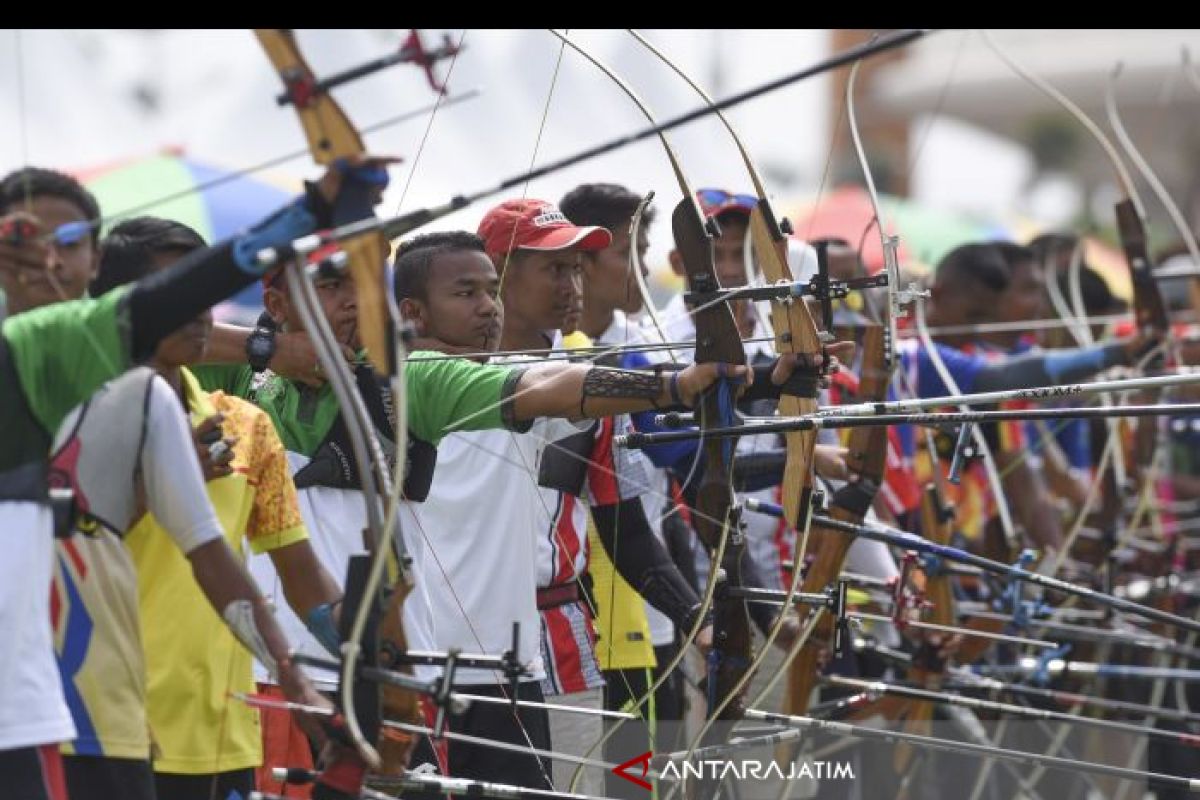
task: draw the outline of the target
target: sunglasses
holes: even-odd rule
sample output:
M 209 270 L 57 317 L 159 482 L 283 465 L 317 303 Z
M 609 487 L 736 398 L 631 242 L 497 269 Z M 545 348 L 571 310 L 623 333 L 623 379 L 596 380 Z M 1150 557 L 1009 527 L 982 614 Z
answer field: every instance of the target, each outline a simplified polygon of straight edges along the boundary
M 70 246 L 76 244 L 92 232 L 92 224 L 85 221 L 77 221 L 60 225 L 52 232 L 41 237 L 40 241 L 46 244 L 61 246 Z M 12 244 L 19 244 L 25 240 L 37 238 L 37 230 L 33 223 L 23 220 L 7 220 L 0 228 L 0 238 Z
M 699 189 L 696 193 L 699 200 L 710 215 L 715 215 L 727 210 L 734 209 L 750 212 L 757 207 L 758 197 L 751 194 L 736 194 L 720 189 Z

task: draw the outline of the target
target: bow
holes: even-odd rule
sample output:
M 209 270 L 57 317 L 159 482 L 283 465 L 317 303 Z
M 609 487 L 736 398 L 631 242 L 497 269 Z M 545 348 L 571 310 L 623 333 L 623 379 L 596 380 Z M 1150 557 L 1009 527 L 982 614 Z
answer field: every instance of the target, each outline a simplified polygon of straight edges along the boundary
M 393 326 L 393 305 L 386 284 L 384 267 L 389 244 L 380 231 L 371 231 L 340 242 L 347 268 L 356 281 L 361 339 L 375 368 L 391 378 L 395 400 L 396 466 L 390 469 L 358 390 L 356 379 L 343 359 L 308 278 L 293 268 L 287 271 L 288 286 L 312 336 L 322 366 L 342 408 L 362 483 L 367 523 L 365 538 L 370 556 L 352 558 L 347 576 L 340 634 L 343 639 L 339 696 L 349 738 L 367 766 L 393 773 L 406 766 L 412 737 L 381 736 L 383 716 L 409 722 L 421 721 L 416 692 L 388 685 L 382 687 L 355 680 L 361 665 L 410 672 L 398 659 L 407 649 L 400 612 L 412 583 L 408 557 L 397 521 L 407 443 L 405 384 L 403 375 L 404 347 Z M 256 36 L 285 86 L 284 99 L 295 107 L 316 163 L 345 170 L 363 161 L 366 155 L 362 137 L 327 89 L 349 79 L 343 76 L 321 83 L 315 79 L 290 30 L 257 30 Z M 333 212 L 335 225 L 373 218 L 373 187 L 348 175 Z M 430 73 L 435 55 L 425 53 L 414 30 L 396 60 L 416 61 Z M 351 768 L 327 778 L 331 787 L 353 797 L 361 786 L 362 770 Z M 383 588 L 383 573 L 388 572 L 390 588 Z
M 1096 123 L 1073 102 L 1042 78 L 1026 69 L 995 43 L 987 33 L 983 32 L 984 41 L 1007 66 L 1065 110 L 1084 127 L 1102 148 L 1112 167 L 1123 197 L 1114 206 L 1118 233 L 1128 263 L 1133 287 L 1135 319 L 1139 333 L 1148 338 L 1161 339 L 1170 331 L 1165 305 L 1153 276 L 1144 223 L 1144 208 L 1129 171 L 1113 143 L 1105 136 Z M 1154 425 L 1138 425 L 1135 435 L 1134 457 L 1138 467 L 1139 483 L 1136 492 L 1138 507 L 1133 519 L 1139 518 L 1144 510 L 1158 518 L 1152 498 L 1155 468 Z M 1108 101 L 1109 109 L 1115 112 L 1115 102 L 1110 85 Z M 1128 529 L 1115 541 L 1118 547 L 1128 534 Z M 1125 487 L 1119 485 L 1113 495 L 1119 497 Z M 1157 348 L 1153 349 L 1142 361 L 1149 362 Z M 1115 428 L 1110 427 L 1110 440 L 1117 434 Z M 1117 126 L 1123 131 L 1118 115 L 1110 114 L 1117 117 Z M 981 789 L 980 782 L 976 787 L 976 796 Z M 1065 546 L 1059 557 L 1065 557 Z
M 328 90 L 332 84 L 323 84 L 318 81 L 303 56 L 291 30 L 260 30 L 254 33 L 286 88 L 279 102 L 292 105 L 298 115 L 314 160 L 319 165 L 348 169 L 366 156 L 365 145 L 357 129 Z M 355 280 L 358 296 L 359 327 L 365 347 L 372 362 L 382 374 L 390 374 L 390 343 L 388 334 L 390 327 L 384 266 L 389 249 L 387 241 L 380 232 L 371 232 L 342 241 L 341 246 L 348 257 L 348 267 Z M 374 217 L 373 187 L 348 177 L 334 212 L 334 224 L 339 225 Z
M 732 446 L 728 441 L 709 441 L 702 444 L 703 475 L 696 491 L 695 520 L 698 534 L 710 551 L 712 565 L 701 607 L 685 644 L 646 693 L 631 705 L 633 710 L 640 709 L 679 664 L 702 627 L 708 608 L 712 606 L 719 574 L 724 572 L 727 587 L 740 585 L 741 538 L 738 529 L 738 513 L 731 484 Z M 705 217 L 697 202 L 696 196 L 666 135 L 661 131 L 657 132 L 684 198 L 673 210 L 671 221 L 676 244 L 685 264 L 688 289 L 697 293 L 712 293 L 720 288 L 714 265 L 711 239 L 720 232 L 714 221 Z M 737 679 L 736 669 L 750 661 L 750 624 L 744 603 L 721 603 L 714 618 L 714 652 L 718 653 L 710 679 L 710 693 L 717 692 Z M 695 363 L 744 364 L 744 349 L 731 311 L 725 301 L 703 305 L 694 312 L 696 328 Z M 707 391 L 696 405 L 701 429 L 727 424 L 732 414 L 736 389 L 724 378 Z M 613 81 L 635 104 L 652 125 L 658 124 L 646 104 L 630 86 L 599 59 L 565 35 L 552 30 L 555 36 L 587 59 Z M 589 756 L 621 728 L 618 722 L 584 754 Z M 581 774 L 578 770 L 571 785 L 573 790 Z
M 849 437 L 847 466 L 855 478 L 833 493 L 830 516 L 843 521 L 862 522 L 883 480 L 888 442 L 886 426 L 854 430 Z M 879 221 L 876 226 L 883 244 L 889 296 L 888 335 L 878 326 L 868 328 L 864 346 L 860 394 L 865 399 L 879 401 L 885 398 L 893 366 L 895 314 L 902 304 L 896 296 L 899 278 L 895 252 L 899 240 L 884 233 L 884 225 Z M 822 615 L 812 638 L 788 656 L 791 660 L 784 708 L 788 714 L 802 714 L 807 708 L 819 677 L 822 652 L 831 644 L 835 634 L 835 621 L 828 615 Z M 801 591 L 823 591 L 837 580 L 849 548 L 850 540 L 815 522 L 810 532 L 806 556 L 809 560 Z M 857 62 L 852 68 L 846 91 L 852 131 L 858 143 L 852 108 L 854 78 L 858 66 Z M 857 149 L 873 204 L 876 197 L 869 169 L 859 145 Z
M 747 241 L 752 243 L 765 278 L 774 283 L 794 283 L 788 263 L 785 227 L 775 216 L 758 171 L 743 141 L 710 96 L 679 66 L 637 32 L 630 29 L 630 34 L 678 75 L 710 106 L 736 145 L 758 196 L 758 203 L 751 213 Z M 742 696 L 749 681 L 787 621 L 788 614 L 780 613 L 759 651 L 750 662 L 732 661 L 717 648 L 730 641 L 740 641 L 742 630 L 724 630 L 719 623 L 740 626 L 749 625 L 743 603 L 735 610 L 718 610 L 714 639 L 717 667 L 716 684 L 710 674 L 708 719 L 690 743 L 685 762 L 696 748 L 706 746 L 708 733 L 716 719 L 740 720 L 744 709 Z M 800 584 L 800 562 L 805 551 L 813 502 L 813 451 L 816 441 L 815 431 L 797 431 L 785 434 L 786 459 L 782 485 L 783 495 L 782 510 L 787 524 L 801 535 L 792 570 L 793 579 L 782 604 L 786 613 Z M 810 361 L 823 354 L 823 344 L 804 300 L 775 298 L 771 300 L 771 321 L 775 329 L 775 345 L 777 354 L 795 353 L 808 357 Z M 779 403 L 779 413 L 784 416 L 796 416 L 813 412 L 817 408 L 815 375 L 799 376 L 783 389 Z M 741 542 L 727 560 L 740 561 Z M 726 589 L 739 584 L 740 580 L 726 584 Z

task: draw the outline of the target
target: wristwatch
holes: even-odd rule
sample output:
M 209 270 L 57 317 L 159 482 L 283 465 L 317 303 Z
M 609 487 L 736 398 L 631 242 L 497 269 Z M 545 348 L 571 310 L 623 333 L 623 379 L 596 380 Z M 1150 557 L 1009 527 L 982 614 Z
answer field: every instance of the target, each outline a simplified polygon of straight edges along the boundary
M 275 353 L 275 342 L 276 326 L 274 321 L 268 312 L 264 311 L 260 316 L 253 331 L 246 340 L 245 349 L 247 360 L 255 373 L 260 373 L 267 369 L 268 365 Z

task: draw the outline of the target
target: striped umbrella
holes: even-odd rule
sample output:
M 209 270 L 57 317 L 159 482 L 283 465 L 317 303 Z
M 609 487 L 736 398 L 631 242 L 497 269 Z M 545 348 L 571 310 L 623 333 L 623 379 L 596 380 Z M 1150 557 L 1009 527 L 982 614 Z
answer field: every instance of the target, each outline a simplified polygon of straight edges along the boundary
M 250 226 L 289 201 L 299 190 L 299 181 L 265 173 L 238 175 L 235 171 L 187 157 L 180 150 L 172 149 L 146 157 L 140 157 L 72 171 L 96 195 L 105 218 L 104 232 L 122 219 L 140 215 L 150 215 L 172 219 L 192 227 L 210 243 L 224 239 Z M 215 308 L 217 319 L 242 323 L 253 323 L 262 307 L 261 286 L 254 284 Z

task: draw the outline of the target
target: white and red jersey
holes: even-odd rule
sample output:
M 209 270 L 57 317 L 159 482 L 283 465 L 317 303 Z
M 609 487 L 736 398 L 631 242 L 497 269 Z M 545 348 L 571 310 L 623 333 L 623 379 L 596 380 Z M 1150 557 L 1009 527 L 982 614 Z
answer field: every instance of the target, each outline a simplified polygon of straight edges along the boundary
M 592 428 L 546 446 L 539 475 L 540 493 L 546 515 L 537 539 L 537 575 L 539 592 L 546 596 L 559 588 L 574 585 L 587 568 L 589 556 L 587 530 L 589 505 L 606 506 L 643 495 L 648 477 L 643 455 L 636 451 L 613 448 L 613 437 L 619 425 L 622 433 L 631 428 L 627 416 L 600 419 Z M 602 686 L 604 682 L 595 653 L 595 634 L 591 611 L 582 597 L 541 609 L 543 662 L 547 675 L 542 687 L 546 694 L 566 694 Z

